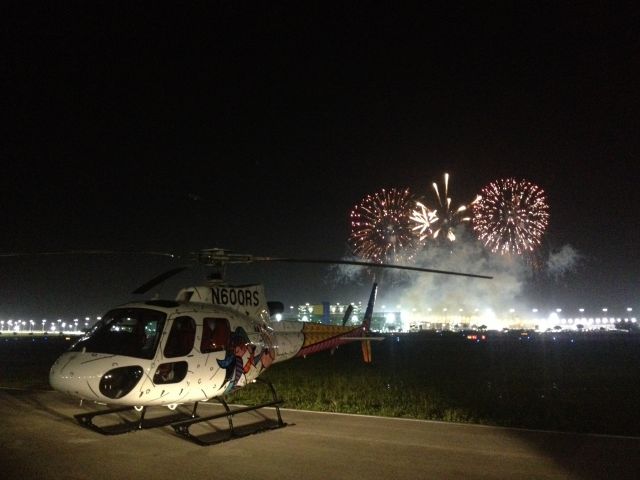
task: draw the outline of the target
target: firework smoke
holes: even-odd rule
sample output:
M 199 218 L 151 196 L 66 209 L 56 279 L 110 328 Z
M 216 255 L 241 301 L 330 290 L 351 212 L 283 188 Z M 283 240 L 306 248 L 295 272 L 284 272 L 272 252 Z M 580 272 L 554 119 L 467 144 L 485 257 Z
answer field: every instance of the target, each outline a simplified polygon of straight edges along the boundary
M 419 309 L 429 307 L 438 308 L 455 306 L 466 309 L 489 307 L 494 308 L 511 307 L 522 292 L 522 287 L 526 278 L 526 270 L 521 262 L 502 256 L 488 255 L 481 245 L 472 240 L 465 239 L 460 241 L 457 248 L 453 254 L 445 245 L 437 245 L 422 252 L 416 262 L 419 265 L 435 269 L 474 273 L 493 276 L 493 280 L 473 279 L 453 276 L 432 274 L 414 275 L 412 284 L 402 292 L 402 303 L 414 306 Z
M 558 250 L 551 252 L 546 263 L 548 275 L 556 278 L 561 276 L 570 271 L 574 270 L 582 259 L 582 255 L 577 252 L 571 245 L 565 245 Z

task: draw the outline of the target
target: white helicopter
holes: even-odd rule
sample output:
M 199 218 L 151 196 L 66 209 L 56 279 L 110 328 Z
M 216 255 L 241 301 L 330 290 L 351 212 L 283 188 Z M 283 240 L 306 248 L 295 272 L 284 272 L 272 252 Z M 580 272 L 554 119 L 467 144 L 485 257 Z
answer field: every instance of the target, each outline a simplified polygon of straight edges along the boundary
M 272 400 L 256 405 L 231 409 L 225 399 L 228 395 L 249 384 L 263 380 L 258 377 L 273 365 L 293 358 L 333 349 L 344 343 L 361 341 L 364 362 L 371 362 L 371 341 L 381 337 L 370 337 L 369 330 L 377 289 L 374 283 L 362 324 L 354 326 L 345 325 L 351 312 L 347 311 L 342 326 L 293 321 L 271 322 L 271 316 L 284 308 L 280 302 L 267 302 L 262 285 L 227 285 L 219 274 L 227 264 L 265 261 L 344 264 L 391 268 L 483 278 L 487 276 L 414 267 L 339 260 L 311 260 L 250 256 L 216 248 L 203 250 L 196 255 L 199 262 L 216 268 L 217 272 L 207 285 L 185 288 L 179 291 L 175 300 L 151 300 L 124 304 L 109 311 L 89 332 L 58 358 L 51 368 L 49 382 L 54 389 L 78 398 L 111 407 L 74 416 L 82 425 L 104 434 L 116 434 L 170 423 L 176 432 L 202 445 L 219 443 L 190 433 L 190 426 L 226 416 L 229 421 L 229 438 L 236 436 L 232 420 L 234 415 L 270 406 L 276 407 L 277 420 L 259 429 L 284 427 L 279 408 L 283 401 L 269 382 Z M 149 407 L 163 406 L 173 410 L 184 404 L 193 404 L 192 413 L 180 416 L 168 415 L 165 420 L 145 421 L 145 413 Z M 141 413 L 136 421 L 125 420 L 105 427 L 94 423 L 94 417 L 135 410 Z M 197 416 L 198 403 L 217 399 L 224 407 L 224 413 L 208 416 Z M 143 293 L 189 267 L 180 267 L 164 273 L 137 289 L 134 293 Z

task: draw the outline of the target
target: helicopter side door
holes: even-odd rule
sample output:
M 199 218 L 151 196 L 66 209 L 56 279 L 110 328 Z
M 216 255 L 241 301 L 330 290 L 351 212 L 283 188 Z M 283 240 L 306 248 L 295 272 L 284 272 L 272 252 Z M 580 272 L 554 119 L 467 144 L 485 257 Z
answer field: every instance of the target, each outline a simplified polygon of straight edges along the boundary
M 217 317 L 204 317 L 202 323 L 202 332 L 200 340 L 200 352 L 207 357 L 202 363 L 203 373 L 202 381 L 204 381 L 207 389 L 211 388 L 215 395 L 219 394 L 221 389 L 227 384 L 231 377 L 232 373 L 227 363 L 225 363 L 230 348 L 231 336 L 231 331 L 230 322 L 228 318 L 221 316 Z
M 189 369 L 188 361 L 183 357 L 191 356 L 193 350 L 196 333 L 196 323 L 194 319 L 188 316 L 180 316 L 173 319 L 170 330 L 163 349 L 164 362 L 159 364 L 154 375 L 153 383 L 158 384 L 178 383 L 184 380 Z M 182 357 L 183 359 L 177 360 Z
M 203 320 L 203 326 L 200 349 L 201 353 L 208 353 L 225 351 L 229 345 L 230 335 L 230 324 L 228 318 L 218 317 L 205 317 Z

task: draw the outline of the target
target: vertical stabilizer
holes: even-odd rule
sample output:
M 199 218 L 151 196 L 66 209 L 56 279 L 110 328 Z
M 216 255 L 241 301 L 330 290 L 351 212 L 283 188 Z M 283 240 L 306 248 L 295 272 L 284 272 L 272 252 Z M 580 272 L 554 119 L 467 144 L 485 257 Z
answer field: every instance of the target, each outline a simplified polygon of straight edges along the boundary
M 369 334 L 373 313 L 377 292 L 377 283 L 374 283 L 371 292 L 364 317 L 362 325 L 362 335 L 365 336 Z M 362 346 L 363 359 L 365 363 L 371 363 L 372 361 L 371 340 L 362 340 L 361 344 Z
M 377 292 L 377 283 L 374 283 L 371 292 L 365 313 L 362 326 L 363 330 L 363 334 L 369 333 L 373 312 L 374 306 L 376 298 Z
M 342 326 L 345 326 L 349 320 L 351 316 L 353 309 L 353 305 L 350 304 L 347 308 L 343 317 L 342 324 Z

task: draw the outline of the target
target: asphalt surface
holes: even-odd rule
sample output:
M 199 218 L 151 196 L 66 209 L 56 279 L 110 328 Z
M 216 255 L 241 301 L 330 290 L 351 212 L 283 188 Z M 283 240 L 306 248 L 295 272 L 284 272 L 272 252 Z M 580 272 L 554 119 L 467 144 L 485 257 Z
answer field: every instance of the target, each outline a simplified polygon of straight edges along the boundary
M 200 446 L 180 436 L 169 426 L 118 435 L 103 435 L 79 425 L 73 415 L 99 408 L 91 404 L 78 405 L 77 401 L 56 392 L 38 391 L 0 390 L 0 448 L 1 476 L 5 479 L 111 479 L 124 478 L 147 479 L 299 479 L 437 479 L 441 478 L 524 479 L 640 479 L 640 438 L 559 433 L 424 421 L 297 411 L 281 409 L 286 427 L 208 446 Z M 223 418 L 191 429 L 192 433 L 208 439 L 222 438 L 217 428 L 227 427 L 227 420 Z M 238 426 L 260 422 L 265 417 L 276 418 L 273 408 L 234 417 Z M 200 406 L 198 412 L 203 417 L 220 411 L 220 406 L 206 403 Z M 165 409 L 148 412 L 147 417 L 152 422 L 154 415 L 172 413 Z M 118 422 L 119 416 L 96 419 L 96 423 Z

